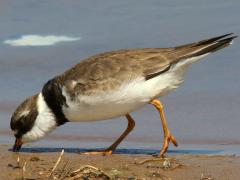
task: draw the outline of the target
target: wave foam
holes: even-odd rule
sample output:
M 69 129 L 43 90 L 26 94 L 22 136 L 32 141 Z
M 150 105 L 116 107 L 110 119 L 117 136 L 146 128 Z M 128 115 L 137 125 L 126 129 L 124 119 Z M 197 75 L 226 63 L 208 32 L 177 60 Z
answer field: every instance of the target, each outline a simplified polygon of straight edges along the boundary
M 11 39 L 5 40 L 4 43 L 13 46 L 49 46 L 54 45 L 61 42 L 68 42 L 80 40 L 82 38 L 77 37 L 61 36 L 49 35 L 45 36 L 37 35 L 24 35 L 19 38 L 13 39 Z

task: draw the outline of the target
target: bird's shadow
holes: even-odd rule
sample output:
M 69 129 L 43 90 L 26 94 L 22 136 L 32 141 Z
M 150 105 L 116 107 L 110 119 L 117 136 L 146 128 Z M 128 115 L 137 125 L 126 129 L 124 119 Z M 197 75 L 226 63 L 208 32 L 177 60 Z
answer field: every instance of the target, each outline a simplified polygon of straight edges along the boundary
M 40 147 L 24 147 L 18 152 L 27 153 L 43 153 L 60 152 L 64 149 L 65 152 L 70 153 L 81 153 L 95 151 L 100 151 L 104 149 L 93 149 L 77 148 L 58 148 Z M 139 155 L 149 155 L 158 154 L 159 152 L 159 150 L 153 149 L 125 149 L 121 148 L 123 149 L 118 149 L 113 153 L 116 154 L 120 154 Z M 222 152 L 222 150 L 215 150 L 197 149 L 182 149 L 180 150 L 168 150 L 168 153 L 175 154 L 218 154 Z M 9 151 L 12 151 L 12 149 L 9 149 Z

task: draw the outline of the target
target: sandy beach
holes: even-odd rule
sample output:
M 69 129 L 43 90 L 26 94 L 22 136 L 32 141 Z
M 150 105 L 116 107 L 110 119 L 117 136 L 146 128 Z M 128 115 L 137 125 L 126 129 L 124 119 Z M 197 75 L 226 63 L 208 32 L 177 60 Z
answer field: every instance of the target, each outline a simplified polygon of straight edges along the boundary
M 90 156 L 81 154 L 77 152 L 71 152 L 66 150 L 63 154 L 58 165 L 50 177 L 51 172 L 61 154 L 61 149 L 52 150 L 52 152 L 46 152 L 41 150 L 41 148 L 32 152 L 26 152 L 14 153 L 8 149 L 12 148 L 8 145 L 0 145 L 0 171 L 1 169 L 0 179 L 51 179 L 96 179 L 94 178 L 103 179 L 203 179 L 238 179 L 240 174 L 239 170 L 240 166 L 240 157 L 235 156 L 213 155 L 197 155 L 185 154 L 179 155 L 170 154 L 164 159 L 157 159 L 150 155 L 138 154 L 114 154 L 110 156 Z M 75 170 L 79 170 L 79 172 L 73 173 Z
M 151 161 L 144 161 L 153 158 L 151 154 L 159 152 L 163 139 L 162 126 L 156 109 L 148 105 L 131 114 L 136 121 L 135 129 L 119 146 L 116 153 L 110 156 L 88 156 L 79 153 L 90 149 L 107 147 L 116 140 L 125 129 L 127 125 L 125 117 L 91 123 L 68 123 L 59 127 L 45 138 L 34 143 L 24 144 L 21 152 L 15 153 L 10 150 L 15 139 L 10 128 L 10 120 L 14 111 L 21 102 L 28 97 L 41 91 L 44 83 L 86 58 L 99 53 L 122 49 L 173 47 L 182 44 L 194 42 L 204 39 L 232 32 L 240 36 L 239 9 L 240 1 L 232 0 L 193 1 L 189 0 L 177 1 L 179 0 L 167 1 L 152 0 L 112 1 L 107 0 L 101 1 L 88 0 L 72 1 L 61 0 L 55 1 L 31 1 L 27 0 L 15 1 L 1 0 L 0 5 L 1 38 L 0 43 L 0 140 L 0 180 L 67 179 L 138 179 L 217 180 L 221 179 L 238 180 L 240 175 L 240 123 L 239 119 L 240 115 L 239 107 L 240 103 L 240 60 L 240 42 L 238 37 L 232 46 L 210 56 L 206 59 L 194 64 L 186 75 L 185 84 L 174 92 L 161 99 L 164 104 L 169 127 L 180 145 L 176 148 L 170 145 L 166 159 L 155 159 Z M 64 152 L 58 164 L 56 164 L 63 147 Z

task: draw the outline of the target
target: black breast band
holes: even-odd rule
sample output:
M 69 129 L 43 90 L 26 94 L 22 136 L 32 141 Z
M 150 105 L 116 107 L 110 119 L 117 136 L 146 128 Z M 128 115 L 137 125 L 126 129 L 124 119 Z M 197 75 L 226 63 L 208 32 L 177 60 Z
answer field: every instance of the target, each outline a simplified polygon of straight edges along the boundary
M 44 86 L 42 90 L 42 93 L 45 100 L 50 109 L 52 110 L 55 115 L 58 126 L 59 126 L 67 122 L 69 122 L 68 121 L 62 111 L 62 107 L 63 105 L 67 106 L 66 102 L 66 98 L 62 95 L 62 91 L 59 83 L 54 79 L 53 80 L 49 80 Z

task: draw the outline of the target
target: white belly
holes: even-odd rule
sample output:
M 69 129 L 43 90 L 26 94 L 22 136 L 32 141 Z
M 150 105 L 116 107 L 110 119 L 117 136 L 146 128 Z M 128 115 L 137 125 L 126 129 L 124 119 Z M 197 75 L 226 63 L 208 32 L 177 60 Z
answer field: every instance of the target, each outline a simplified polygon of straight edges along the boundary
M 69 121 L 76 122 L 97 121 L 109 119 L 121 116 L 133 111 L 139 108 L 145 104 L 146 103 L 141 102 L 141 103 L 134 102 L 124 103 L 125 104 L 112 101 L 104 101 L 103 99 L 102 103 L 90 104 L 80 103 L 76 103 L 72 104 L 70 108 L 64 108 L 64 113 L 66 117 Z
M 66 98 L 67 107 L 64 106 L 62 110 L 64 114 L 69 121 L 77 122 L 86 121 L 94 121 L 103 120 L 125 115 L 139 108 L 148 103 L 151 99 L 163 96 L 175 89 L 183 82 L 183 77 L 188 67 L 191 63 L 196 61 L 206 56 L 208 54 L 197 57 L 190 58 L 176 64 L 168 71 L 147 81 L 142 77 L 129 82 L 125 82 L 117 91 L 107 92 L 103 94 L 88 96 L 83 96 L 79 95 L 74 101 L 70 99 L 63 87 L 63 94 Z
M 140 78 L 123 85 L 118 91 L 106 93 L 98 95 L 86 96 L 80 96 L 76 99 L 73 102 L 65 92 L 63 87 L 63 94 L 66 98 L 66 102 L 68 107 L 63 106 L 63 112 L 66 117 L 69 121 L 77 122 L 86 121 L 94 121 L 103 120 L 125 115 L 139 108 L 148 103 L 151 99 L 162 96 L 166 94 L 172 90 L 178 87 L 182 81 L 182 78 L 171 72 L 168 72 L 147 81 L 146 82 L 144 78 Z

